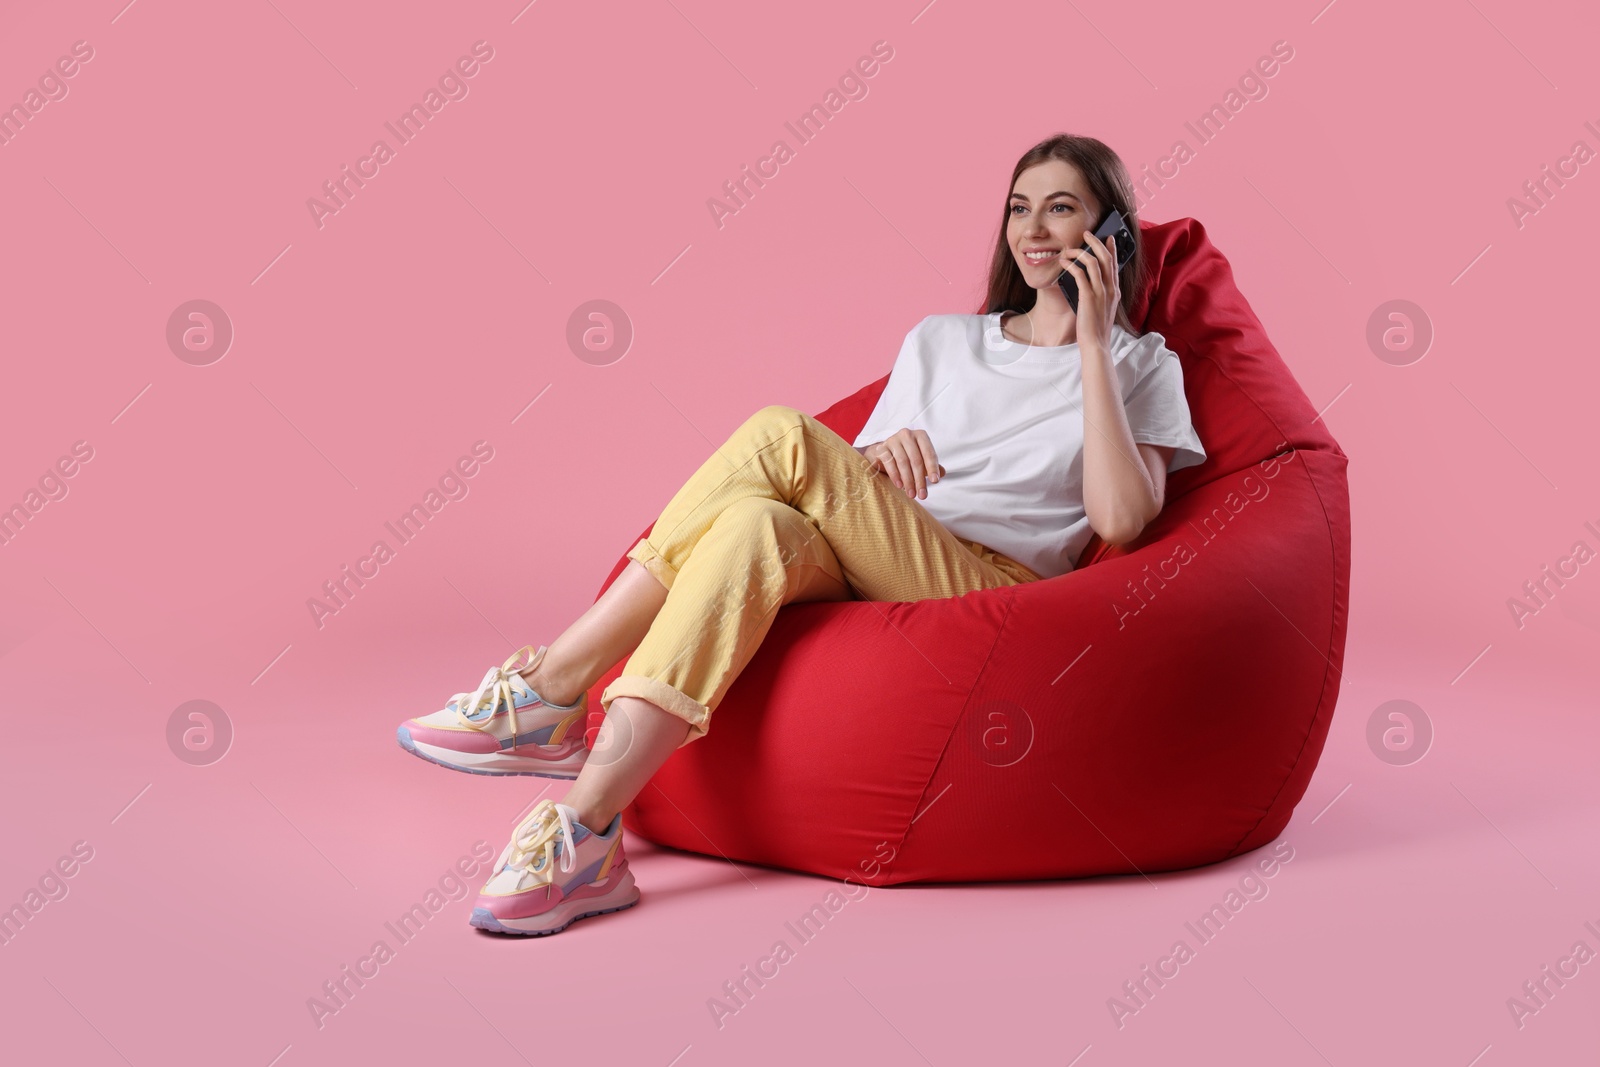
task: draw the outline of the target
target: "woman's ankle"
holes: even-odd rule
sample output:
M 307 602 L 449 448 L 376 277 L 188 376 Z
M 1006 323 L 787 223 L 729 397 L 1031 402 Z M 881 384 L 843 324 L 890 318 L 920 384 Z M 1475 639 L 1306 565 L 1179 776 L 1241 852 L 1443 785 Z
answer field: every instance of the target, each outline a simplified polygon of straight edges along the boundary
M 586 788 L 576 782 L 562 802 L 575 813 L 577 821 L 597 835 L 605 832 L 616 815 L 616 809 L 603 802 L 597 801 L 588 795 L 594 791 Z
M 541 662 L 533 671 L 523 673 L 524 680 L 529 686 L 545 703 L 564 706 L 573 704 L 581 697 L 585 689 L 574 685 L 547 669 L 545 662 Z

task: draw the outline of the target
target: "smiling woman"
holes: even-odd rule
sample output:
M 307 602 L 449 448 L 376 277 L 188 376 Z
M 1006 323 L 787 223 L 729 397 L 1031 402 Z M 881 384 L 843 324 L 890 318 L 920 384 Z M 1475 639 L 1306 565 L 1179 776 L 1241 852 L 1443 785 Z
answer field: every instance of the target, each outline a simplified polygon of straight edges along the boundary
M 854 443 L 798 409 L 773 403 L 755 412 L 672 497 L 652 528 L 627 554 L 633 564 L 553 646 L 526 647 L 437 711 L 404 721 L 396 732 L 400 747 L 430 762 L 465 772 L 577 778 L 563 802 L 537 809 L 513 833 L 505 867 L 485 886 L 470 920 L 482 930 L 534 936 L 556 933 L 577 919 L 632 907 L 640 898 L 622 847 L 621 813 L 674 751 L 706 735 L 714 711 L 787 602 L 857 599 L 898 602 L 953 598 L 1066 574 L 1096 532 L 1109 545 L 1131 541 L 1161 509 L 1166 473 L 1207 459 L 1186 405 L 1180 364 L 1157 333 L 1134 334 L 1127 312 L 1143 278 L 1142 248 L 1102 244 L 1092 231 L 1115 208 L 1138 233 L 1127 170 L 1111 148 L 1091 138 L 1059 134 L 1022 154 L 1001 197 L 1002 228 L 981 313 L 930 315 L 909 332 L 878 404 Z M 565 742 L 597 679 L 626 655 L 626 668 L 599 694 L 606 716 L 590 758 Z M 1075 304 L 1056 285 L 1065 270 L 1077 284 Z M 559 845 L 564 855 L 559 871 L 538 858 Z
M 927 511 L 958 536 L 998 549 L 1046 579 L 1069 572 L 1094 534 L 1111 545 L 1132 542 L 1161 510 L 1167 474 L 1203 462 L 1207 455 L 1191 422 L 1179 359 L 1159 332 L 1133 333 L 1128 312 L 1146 281 L 1143 249 L 1136 235 L 1130 248 L 1103 245 L 1091 232 L 1113 210 L 1124 213 L 1131 235 L 1139 233 L 1128 176 L 1117 154 L 1096 139 L 1063 134 L 1038 144 L 1019 160 L 1010 185 L 990 268 L 983 313 L 928 316 L 909 332 L 876 408 L 852 443 L 920 499 Z M 1075 310 L 1057 284 L 1065 271 L 1077 281 L 1081 297 Z
M 479 895 L 470 922 L 490 932 L 544 937 L 580 919 L 632 908 L 641 898 L 623 846 L 622 814 L 675 752 L 708 734 L 717 708 L 788 603 L 861 599 L 902 605 L 1038 584 L 1072 570 L 1094 533 L 1110 545 L 1131 541 L 1162 508 L 1166 473 L 1207 459 L 1189 416 L 1180 364 L 1158 333 L 1134 334 L 1127 311 L 1142 279 L 1142 249 L 1103 244 L 1093 234 L 1097 221 L 1116 208 L 1137 234 L 1129 177 L 1117 155 L 1098 140 L 1061 134 L 1028 149 L 994 199 L 1003 213 L 985 307 L 977 314 L 929 314 L 909 332 L 876 407 L 854 444 L 817 417 L 779 403 L 756 410 L 673 495 L 594 605 L 551 645 L 529 645 L 442 707 L 401 722 L 396 735 L 402 749 L 434 764 L 469 773 L 575 778 L 562 803 L 541 802 L 514 830 L 501 867 Z M 892 880 L 906 831 L 853 836 L 851 879 Z M 587 715 L 590 689 L 625 657 L 625 666 L 598 694 L 605 720 L 588 752 L 570 745 L 573 724 Z M 817 760 L 818 752 L 778 745 L 761 775 Z M 725 795 L 761 793 L 761 784 L 726 781 Z M 1056 284 L 1065 269 L 1078 286 L 1075 306 Z M 879 806 L 896 790 L 880 786 L 863 809 Z M 985 847 L 973 859 L 985 871 L 998 862 Z M 871 861 L 858 855 L 865 841 L 881 842 Z M 889 716 L 906 729 L 926 716 Z M 736 1006 L 712 1004 L 718 1022 Z M 835 907 L 813 911 L 819 925 Z M 918 775 L 890 770 L 904 784 Z

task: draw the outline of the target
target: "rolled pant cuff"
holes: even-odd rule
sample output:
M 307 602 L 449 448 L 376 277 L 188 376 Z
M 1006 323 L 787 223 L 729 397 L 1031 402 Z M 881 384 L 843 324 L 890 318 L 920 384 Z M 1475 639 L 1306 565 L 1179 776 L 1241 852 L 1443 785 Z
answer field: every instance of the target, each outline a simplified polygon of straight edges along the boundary
M 681 744 L 685 745 L 705 735 L 711 713 L 710 709 L 660 680 L 646 676 L 624 674 L 615 679 L 601 694 L 601 706 L 607 711 L 616 697 L 633 697 L 647 701 L 684 720 L 689 724 L 689 732 Z
M 642 538 L 626 554 L 627 558 L 634 560 L 644 566 L 669 592 L 678 572 L 656 551 L 647 538 Z

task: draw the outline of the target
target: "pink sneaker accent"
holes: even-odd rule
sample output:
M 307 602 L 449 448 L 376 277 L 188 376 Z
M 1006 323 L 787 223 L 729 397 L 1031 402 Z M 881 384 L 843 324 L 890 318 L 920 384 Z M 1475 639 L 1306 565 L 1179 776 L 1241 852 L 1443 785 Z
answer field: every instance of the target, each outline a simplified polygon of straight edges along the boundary
M 576 812 L 566 805 L 542 799 L 518 826 L 475 904 L 469 923 L 475 927 L 495 932 L 528 936 L 555 934 L 578 919 L 628 908 L 639 902 L 639 893 L 624 855 L 620 812 L 603 834 L 596 834 L 577 821 Z
M 570 706 L 550 705 L 528 686 L 523 673 L 535 670 L 547 651 L 546 646 L 525 646 L 500 666 L 490 668 L 474 693 L 456 693 L 442 710 L 404 722 L 396 732 L 401 747 L 423 759 L 456 770 L 485 775 L 531 775 L 570 780 L 576 778 L 589 755 L 585 740 L 587 692 Z

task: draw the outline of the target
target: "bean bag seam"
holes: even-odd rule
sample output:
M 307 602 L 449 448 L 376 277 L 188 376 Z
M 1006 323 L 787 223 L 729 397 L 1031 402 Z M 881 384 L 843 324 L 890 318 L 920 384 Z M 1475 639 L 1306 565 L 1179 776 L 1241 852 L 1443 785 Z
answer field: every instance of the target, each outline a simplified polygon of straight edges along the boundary
M 945 742 L 933 764 L 899 841 L 895 854 L 897 859 L 903 855 L 917 814 L 924 811 L 924 801 L 940 768 L 944 763 L 952 742 L 964 719 L 997 647 L 1015 603 L 1015 590 L 1020 587 L 1012 586 L 1003 588 L 1008 595 L 1005 611 L 995 628 L 991 646 L 968 689 L 961 708 L 951 726 Z M 892 863 L 888 870 L 893 870 Z

